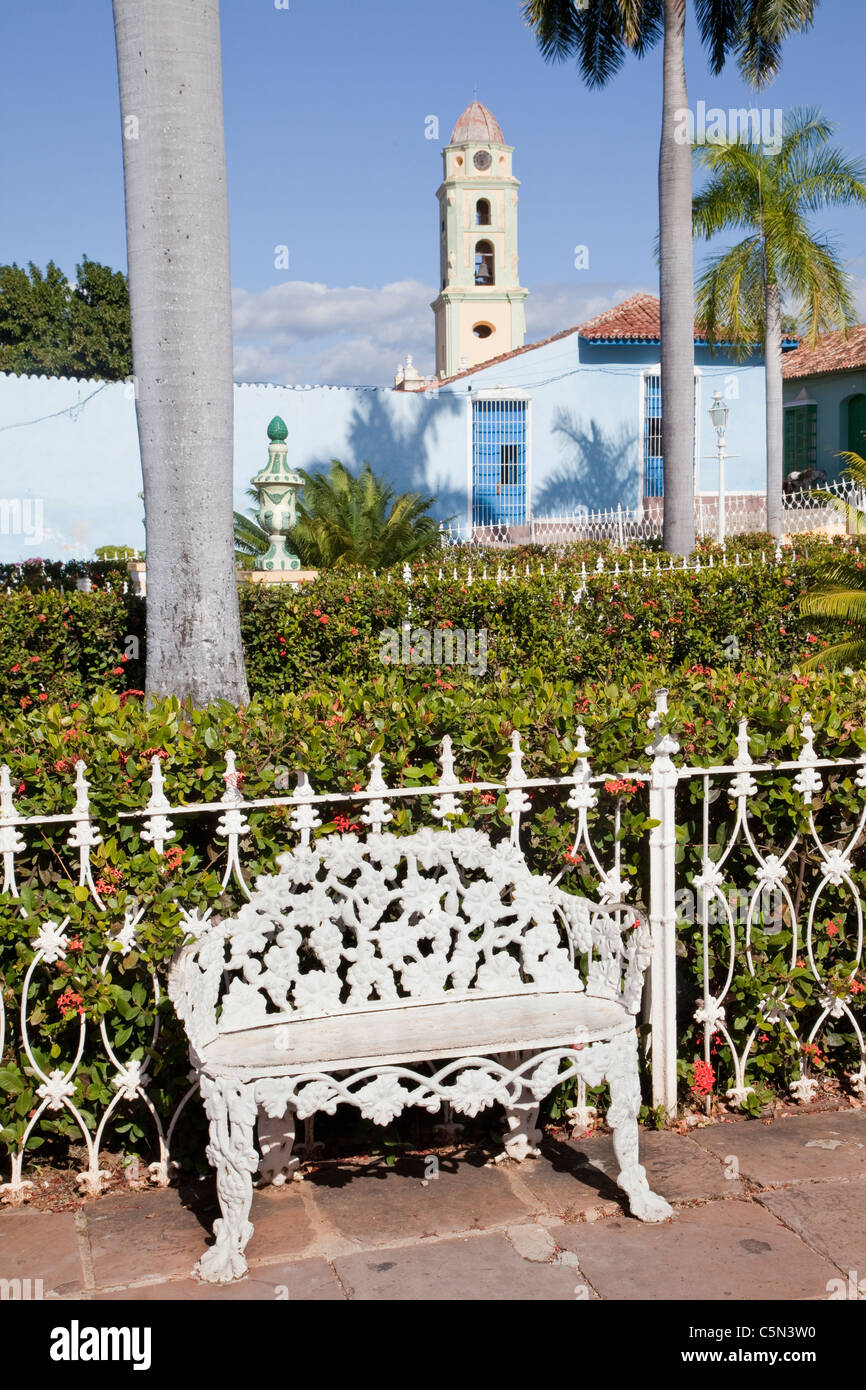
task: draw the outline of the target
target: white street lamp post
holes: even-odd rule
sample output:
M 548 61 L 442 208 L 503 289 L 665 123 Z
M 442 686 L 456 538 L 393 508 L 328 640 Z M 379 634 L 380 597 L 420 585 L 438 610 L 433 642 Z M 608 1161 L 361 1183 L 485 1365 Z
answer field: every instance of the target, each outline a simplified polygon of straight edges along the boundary
M 716 431 L 718 460 L 718 498 L 717 521 L 717 538 L 720 545 L 725 546 L 725 480 L 726 430 L 729 413 L 729 408 L 725 401 L 721 391 L 717 390 L 714 394 L 713 400 L 709 413 L 712 424 Z

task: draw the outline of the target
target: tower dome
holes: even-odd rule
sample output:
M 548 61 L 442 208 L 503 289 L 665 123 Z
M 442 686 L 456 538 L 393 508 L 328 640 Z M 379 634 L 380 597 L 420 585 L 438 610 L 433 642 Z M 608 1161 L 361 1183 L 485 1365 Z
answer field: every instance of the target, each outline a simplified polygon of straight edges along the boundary
M 450 142 L 452 145 L 478 141 L 505 144 L 504 138 L 498 122 L 489 110 L 481 103 L 475 100 L 467 107 L 459 118 L 452 133 Z

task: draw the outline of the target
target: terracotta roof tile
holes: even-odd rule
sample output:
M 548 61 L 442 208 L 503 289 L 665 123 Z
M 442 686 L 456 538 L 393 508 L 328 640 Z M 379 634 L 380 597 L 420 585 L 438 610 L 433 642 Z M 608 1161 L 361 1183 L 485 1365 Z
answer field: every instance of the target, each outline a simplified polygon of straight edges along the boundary
M 660 301 L 649 293 L 638 293 L 618 305 L 606 310 L 580 326 L 580 336 L 589 341 L 634 340 L 647 341 L 658 340 L 660 335 Z
M 506 144 L 501 129 L 495 118 L 486 106 L 476 100 L 467 107 L 459 118 L 452 133 L 450 145 L 471 142 Z
M 793 380 L 816 375 L 866 368 L 866 324 L 861 324 L 849 330 L 847 338 L 840 332 L 830 333 L 818 339 L 813 348 L 805 344 L 784 355 L 782 368 L 784 380 Z

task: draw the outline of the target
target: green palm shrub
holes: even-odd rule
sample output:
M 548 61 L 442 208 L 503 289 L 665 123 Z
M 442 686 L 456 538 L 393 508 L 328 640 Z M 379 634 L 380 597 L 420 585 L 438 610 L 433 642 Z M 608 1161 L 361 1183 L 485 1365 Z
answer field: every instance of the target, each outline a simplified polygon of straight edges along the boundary
M 412 492 L 398 494 L 365 463 L 356 476 L 338 460 L 332 460 L 327 474 L 298 470 L 305 483 L 298 501 L 298 521 L 288 540 L 306 568 L 327 569 L 352 566 L 381 569 L 415 559 L 438 546 L 438 523 L 428 514 L 434 500 Z M 239 565 L 253 568 L 256 556 L 266 551 L 269 542 L 267 534 L 253 518 L 235 512 L 235 545 Z M 247 495 L 257 498 L 252 488 Z

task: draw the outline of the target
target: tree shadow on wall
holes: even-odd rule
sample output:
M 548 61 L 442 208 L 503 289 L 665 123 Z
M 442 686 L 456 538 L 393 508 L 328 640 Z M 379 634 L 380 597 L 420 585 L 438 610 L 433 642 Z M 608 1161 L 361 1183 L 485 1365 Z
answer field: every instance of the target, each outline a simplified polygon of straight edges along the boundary
M 367 392 L 353 410 L 348 429 L 349 448 L 340 461 L 354 473 L 366 462 L 399 493 L 411 491 L 436 498 L 431 514 L 439 519 L 466 512 L 466 485 L 461 476 L 466 470 L 461 467 L 449 476 L 434 460 L 441 429 L 450 418 L 463 416 L 465 400 L 453 394 L 399 393 L 378 390 Z M 332 454 L 310 463 L 310 470 L 328 469 Z
M 542 517 L 547 513 L 571 512 L 585 509 L 593 511 L 615 508 L 618 504 L 631 510 L 640 502 L 640 477 L 637 433 L 624 422 L 617 429 L 605 430 L 595 418 L 587 422 L 565 409 L 560 409 L 555 417 L 553 429 L 563 460 L 537 487 L 534 500 L 535 517 Z

